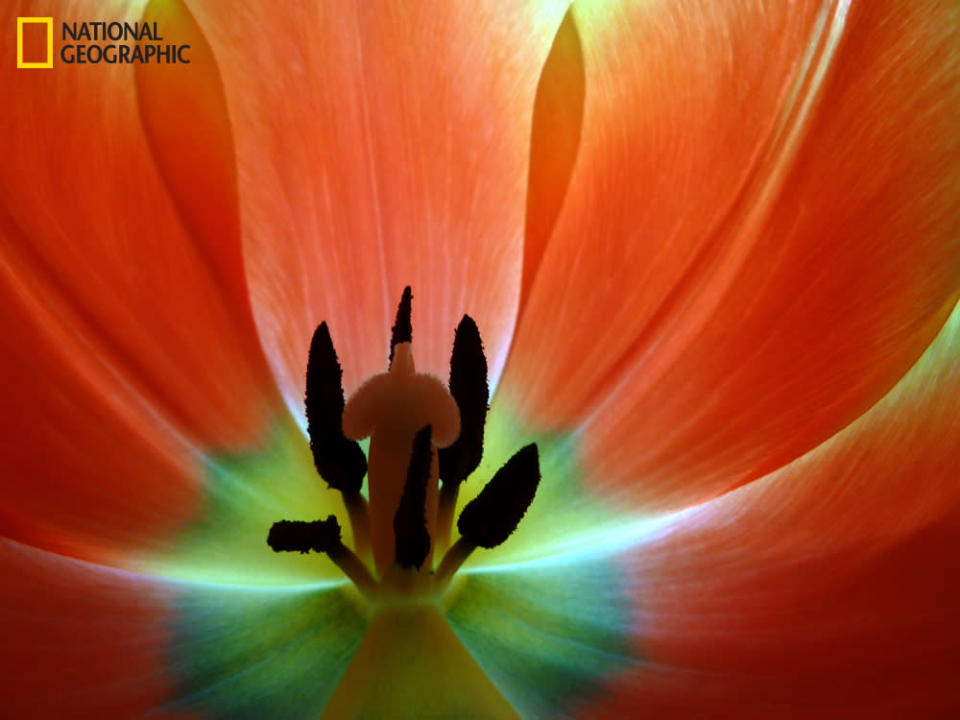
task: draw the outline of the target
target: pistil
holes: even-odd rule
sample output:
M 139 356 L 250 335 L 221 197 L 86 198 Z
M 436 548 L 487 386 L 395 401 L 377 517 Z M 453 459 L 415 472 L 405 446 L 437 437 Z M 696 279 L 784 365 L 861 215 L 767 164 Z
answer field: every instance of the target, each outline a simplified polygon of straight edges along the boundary
M 383 573 L 394 560 L 394 535 L 393 524 L 406 480 L 415 434 L 428 425 L 432 428 L 431 438 L 433 446 L 446 447 L 454 441 L 460 432 L 459 410 L 447 389 L 437 378 L 416 372 L 412 356 L 412 343 L 397 344 L 393 361 L 388 372 L 375 376 L 362 385 L 351 398 L 343 413 L 343 428 L 348 437 L 358 439 L 370 436 L 368 476 L 371 528 L 374 561 L 378 572 Z M 432 538 L 436 524 L 438 488 L 436 455 L 432 452 L 425 496 L 425 516 L 427 528 Z

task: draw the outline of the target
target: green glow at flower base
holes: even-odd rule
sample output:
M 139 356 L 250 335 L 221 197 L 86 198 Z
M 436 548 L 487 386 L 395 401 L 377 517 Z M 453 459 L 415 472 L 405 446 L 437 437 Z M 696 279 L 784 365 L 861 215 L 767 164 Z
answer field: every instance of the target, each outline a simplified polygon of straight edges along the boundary
M 177 613 L 171 633 L 169 664 L 178 696 L 171 709 L 200 710 L 204 717 L 237 720 L 261 720 L 265 718 L 315 718 L 328 701 L 359 646 L 367 621 L 348 593 L 337 589 L 314 591 L 209 585 L 186 583 L 187 590 L 178 600 Z
M 630 618 L 629 598 L 616 565 L 597 558 L 592 562 L 561 562 L 551 565 L 466 575 L 460 587 L 454 589 L 447 613 L 453 630 L 493 682 L 523 717 L 561 717 L 572 706 L 602 692 L 603 682 L 636 661 L 627 638 Z
M 309 508 L 311 512 L 345 514 L 339 494 L 327 490 L 316 477 L 307 444 L 300 430 L 284 410 L 278 410 L 277 419 L 266 433 L 262 443 L 248 452 L 224 453 L 207 457 L 205 464 L 205 494 L 203 511 L 192 524 L 184 528 L 172 551 L 145 563 L 145 569 L 154 574 L 192 580 L 247 586 L 322 586 L 342 583 L 343 575 L 324 555 L 284 556 L 273 553 L 263 540 L 272 522 L 285 512 Z M 345 539 L 350 540 L 348 525 Z
M 465 484 L 459 505 L 466 504 L 521 440 L 539 443 L 544 480 L 518 531 L 500 549 L 475 551 L 443 597 L 393 605 L 369 605 L 323 555 L 273 554 L 263 539 L 275 518 L 345 513 L 338 493 L 324 488 L 314 473 L 301 429 L 287 420 L 277 423 L 256 450 L 209 458 L 207 512 L 183 532 L 177 551 L 154 564 L 170 573 L 186 566 L 206 573 L 205 582 L 187 582 L 177 604 L 170 661 L 179 697 L 176 706 L 196 710 L 215 718 L 402 717 L 408 709 L 411 717 L 536 717 L 556 715 L 602 691 L 603 681 L 636 661 L 628 638 L 631 606 L 621 570 L 610 557 L 580 549 L 576 538 L 617 531 L 623 520 L 581 487 L 576 435 L 532 433 L 517 422 L 504 401 L 498 401 L 489 416 L 483 464 Z

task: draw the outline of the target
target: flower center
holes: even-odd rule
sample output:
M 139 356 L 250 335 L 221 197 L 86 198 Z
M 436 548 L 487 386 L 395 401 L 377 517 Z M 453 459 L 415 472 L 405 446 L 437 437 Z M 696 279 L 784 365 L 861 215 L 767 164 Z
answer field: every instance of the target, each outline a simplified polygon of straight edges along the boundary
M 465 315 L 456 329 L 447 387 L 434 376 L 415 372 L 412 337 L 412 294 L 408 286 L 401 299 L 392 333 L 387 371 L 368 379 L 345 404 L 342 383 L 342 370 L 325 322 L 314 333 L 308 359 L 305 405 L 311 449 L 316 469 L 332 489 L 340 492 L 352 528 L 355 548 L 348 548 L 341 540 L 341 525 L 333 514 L 324 520 L 275 522 L 266 539 L 273 551 L 325 552 L 369 600 L 378 604 L 440 597 L 455 573 L 477 547 L 492 548 L 502 543 L 515 530 L 535 494 L 540 478 L 538 451 L 535 443 L 522 448 L 496 473 L 480 494 L 463 509 L 456 524 L 461 537 L 451 546 L 450 539 L 460 485 L 480 465 L 488 397 L 487 366 L 477 325 Z M 370 437 L 369 454 L 365 456 L 357 441 Z M 368 500 L 362 493 L 364 475 L 368 478 Z

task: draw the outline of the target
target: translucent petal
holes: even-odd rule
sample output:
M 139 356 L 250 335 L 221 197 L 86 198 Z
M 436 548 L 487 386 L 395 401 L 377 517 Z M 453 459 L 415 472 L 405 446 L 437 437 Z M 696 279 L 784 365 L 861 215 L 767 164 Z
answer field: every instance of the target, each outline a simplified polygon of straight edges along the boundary
M 1 82 L 16 102 L 16 110 L 0 117 L 0 142 L 5 160 L 0 171 L 0 259 L 30 301 L 53 310 L 51 322 L 64 322 L 81 341 L 75 349 L 78 362 L 98 361 L 114 372 L 164 418 L 202 445 L 242 443 L 259 433 L 273 392 L 249 313 L 240 267 L 240 238 L 236 232 L 213 237 L 198 228 L 198 223 L 219 224 L 237 208 L 211 196 L 231 195 L 210 180 L 210 208 L 220 220 L 205 218 L 198 206 L 189 214 L 197 222 L 186 222 L 181 200 L 190 194 L 181 189 L 172 194 L 167 183 L 197 176 L 190 168 L 202 167 L 219 182 L 230 182 L 232 157 L 223 147 L 229 129 L 223 105 L 190 115 L 198 134 L 220 140 L 171 150 L 155 132 L 145 136 L 142 118 L 150 129 L 183 123 L 181 104 L 191 97 L 207 98 L 218 91 L 217 69 L 203 39 L 178 1 L 155 9 L 170 38 L 179 33 L 194 45 L 191 65 L 177 65 L 177 103 L 173 103 L 154 79 L 141 77 L 140 94 L 130 65 L 95 64 L 58 67 L 46 72 L 17 70 L 13 63 L 3 65 Z M 36 2 L 18 6 L 6 2 L 0 22 L 14 28 L 14 14 L 56 15 L 59 22 L 114 18 L 129 22 L 140 21 L 144 3 L 105 9 L 95 1 L 64 4 Z M 12 57 L 13 32 L 3 35 L 4 52 Z M 166 151 L 160 170 L 154 157 Z
M 169 617 L 176 590 L 171 585 L 138 575 L 78 561 L 0 539 L 0 574 L 3 578 L 3 591 L 0 595 L 0 673 L 3 679 L 3 713 L 10 718 L 63 718 L 144 717 L 168 698 L 173 689 L 164 655 Z M 160 714 L 166 720 L 171 720 L 175 714 Z
M 611 687 L 611 699 L 593 710 L 601 716 L 639 705 L 665 717 L 715 716 L 739 712 L 746 693 L 766 717 L 895 717 L 913 713 L 928 717 L 948 716 L 960 701 L 952 669 L 960 644 L 955 549 L 960 541 L 960 322 L 959 306 L 935 342 L 905 378 L 866 415 L 812 452 L 767 477 L 677 516 L 659 532 L 616 556 L 632 577 L 636 646 L 646 652 L 651 667 L 626 673 Z
M 247 4 L 225 14 L 218 3 L 199 3 L 196 9 L 221 64 L 236 138 L 248 274 L 259 328 L 273 368 L 293 412 L 297 415 L 308 340 L 318 322 L 327 321 L 345 369 L 344 380 L 348 394 L 367 377 L 385 369 L 390 325 L 403 286 L 413 285 L 414 346 L 419 370 L 445 376 L 454 330 L 464 312 L 476 318 L 487 346 L 494 378 L 499 376 L 515 320 L 520 284 L 525 189 L 533 98 L 539 71 L 566 6 L 562 0 L 538 3 L 513 2 L 484 5 L 454 3 L 338 2 Z
M 154 549 L 197 509 L 201 452 L 255 443 L 278 399 L 249 312 L 241 267 L 233 159 L 217 67 L 202 35 L 181 3 L 3 3 L 0 24 L 14 29 L 16 16 L 55 16 L 55 51 L 60 48 L 60 22 L 141 20 L 144 11 L 172 38 L 192 44 L 191 64 L 137 73 L 127 64 L 56 65 L 53 70 L 18 70 L 12 61 L 0 68 L 0 81 L 16 105 L 0 117 L 0 300 L 4 330 L 0 382 L 5 411 L 0 422 L 0 455 L 6 476 L 1 492 L 4 535 L 60 552 L 111 563 L 128 550 Z M 184 106 L 194 104 L 189 123 L 195 141 L 179 147 L 175 128 L 184 128 Z M 5 56 L 14 57 L 14 31 L 0 37 Z
M 582 137 L 567 190 L 530 291 L 501 388 L 530 425 L 561 432 L 581 428 L 589 482 L 648 512 L 678 509 L 760 476 L 803 454 L 857 417 L 884 394 L 920 356 L 946 318 L 960 285 L 960 149 L 956 131 L 960 116 L 957 12 L 951 3 L 837 2 L 756 3 L 688 1 L 676 3 L 577 2 L 572 10 L 583 48 L 586 89 Z M 574 76 L 571 102 L 578 102 Z

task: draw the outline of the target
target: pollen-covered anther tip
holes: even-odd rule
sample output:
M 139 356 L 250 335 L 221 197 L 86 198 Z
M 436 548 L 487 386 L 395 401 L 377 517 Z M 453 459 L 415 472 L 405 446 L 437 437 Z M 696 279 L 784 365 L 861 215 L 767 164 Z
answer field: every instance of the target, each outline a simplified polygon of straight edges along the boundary
M 415 434 L 406 480 L 394 518 L 395 550 L 395 561 L 401 567 L 407 569 L 413 568 L 420 569 L 429 553 L 431 546 L 431 538 L 426 526 L 425 510 L 427 486 L 430 475 L 433 451 L 431 437 L 431 426 L 427 425 Z
M 312 550 L 316 552 L 329 553 L 337 549 L 341 544 L 341 528 L 335 516 L 331 515 L 325 520 L 319 520 L 310 522 L 282 520 L 274 523 L 268 534 L 267 543 L 274 552 L 299 552 L 304 554 Z
M 404 288 L 401 299 L 396 312 L 395 321 L 391 331 L 391 340 L 390 345 L 389 364 L 393 362 L 395 353 L 395 349 L 398 344 L 412 342 L 412 289 L 409 285 Z
M 501 467 L 477 497 L 468 504 L 459 516 L 457 525 L 462 537 L 474 545 L 490 549 L 502 544 L 518 526 L 535 495 L 541 478 L 537 445 L 530 444 L 520 450 Z
M 464 315 L 456 330 L 450 364 L 449 389 L 460 411 L 461 431 L 456 441 L 449 447 L 439 451 L 439 469 L 440 479 L 443 483 L 457 485 L 467 478 L 479 465 L 482 459 L 485 421 L 488 408 L 489 389 L 487 376 L 488 368 L 478 327 L 470 315 Z
M 345 404 L 342 383 L 342 370 L 327 325 L 324 321 L 316 329 L 312 338 L 308 357 L 305 398 L 305 410 L 311 449 L 316 469 L 331 488 L 347 493 L 359 493 L 367 467 L 366 458 L 358 443 L 344 436 L 342 425 L 342 415 Z

